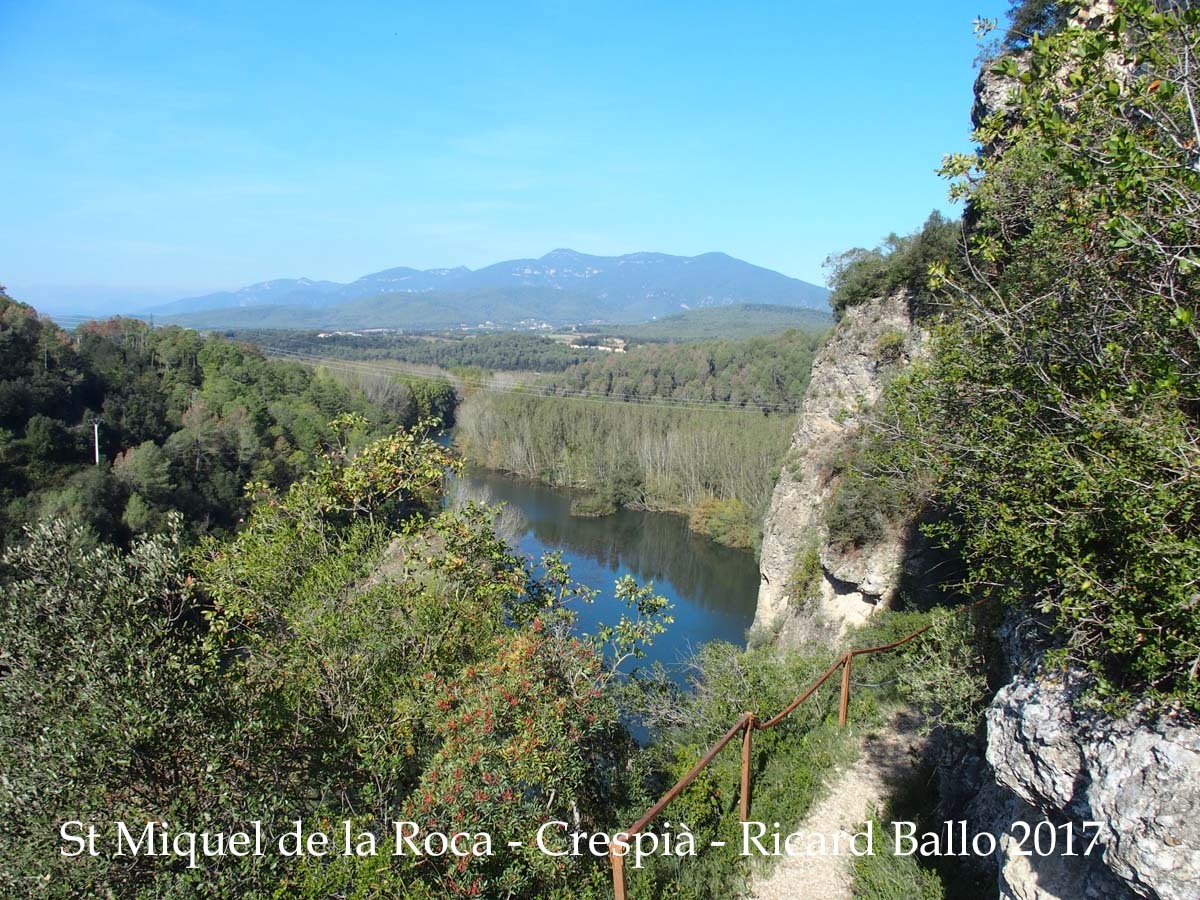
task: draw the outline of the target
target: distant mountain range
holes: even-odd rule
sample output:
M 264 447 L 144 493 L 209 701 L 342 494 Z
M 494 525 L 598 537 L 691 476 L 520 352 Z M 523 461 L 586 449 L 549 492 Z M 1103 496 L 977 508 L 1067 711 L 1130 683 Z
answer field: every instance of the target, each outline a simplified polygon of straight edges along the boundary
M 252 327 L 302 328 L 369 327 L 418 328 L 484 324 L 510 325 L 533 319 L 552 323 L 644 321 L 685 310 L 750 303 L 828 310 L 827 289 L 716 252 L 689 258 L 656 253 L 636 253 L 615 257 L 594 256 L 560 248 L 538 259 L 509 260 L 474 271 L 465 267 L 425 270 L 393 268 L 365 276 L 349 284 L 303 278 L 266 281 L 236 290 L 188 298 L 141 310 L 141 314 L 196 327 L 223 328 Z

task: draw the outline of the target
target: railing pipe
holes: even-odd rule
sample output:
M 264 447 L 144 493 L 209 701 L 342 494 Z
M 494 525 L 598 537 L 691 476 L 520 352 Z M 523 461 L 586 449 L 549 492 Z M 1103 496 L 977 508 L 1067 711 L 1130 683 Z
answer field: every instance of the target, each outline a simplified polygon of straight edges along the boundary
M 712 760 L 752 718 L 752 714 L 746 712 L 688 773 L 683 776 L 667 793 L 623 834 L 627 837 L 634 837 L 650 822 L 680 793 L 687 787 Z
M 704 756 L 700 761 L 671 788 L 638 820 L 630 828 L 616 836 L 627 840 L 636 835 L 664 809 L 678 794 L 682 792 L 732 739 L 739 731 L 744 729 L 748 732 L 753 720 L 753 713 L 745 713 Z M 624 856 L 615 845 L 610 845 L 609 854 L 612 865 L 614 892 L 614 900 L 626 900 L 625 888 Z M 745 752 L 745 738 L 743 750 Z
M 626 886 L 624 864 L 624 855 L 618 852 L 616 847 L 610 847 L 609 855 L 611 864 L 613 881 L 614 895 L 614 900 L 626 900 Z
M 839 729 L 847 724 L 851 682 L 850 679 L 852 663 L 854 654 L 849 652 L 844 655 L 839 705 L 838 724 Z
M 709 750 L 699 762 L 670 789 L 638 820 L 628 830 L 617 835 L 626 839 L 635 836 L 652 821 L 674 798 L 678 796 L 734 737 L 739 731 L 743 731 L 742 738 L 740 815 L 743 822 L 749 819 L 751 792 L 752 733 L 756 730 L 765 730 L 777 725 L 816 692 L 838 669 L 842 669 L 838 722 L 839 728 L 847 725 L 851 678 L 851 666 L 854 657 L 889 650 L 907 643 L 931 629 L 932 623 L 896 641 L 874 647 L 846 651 L 808 688 L 777 715 L 761 723 L 752 712 L 745 713 Z M 624 857 L 613 844 L 609 852 L 612 869 L 614 889 L 614 900 L 627 900 L 625 877 Z M 970 609 L 981 605 L 986 601 L 978 601 L 965 608 Z
M 765 730 L 775 726 L 789 715 L 804 702 L 832 676 L 844 662 L 847 655 L 843 654 L 819 679 L 775 717 L 756 725 L 757 730 Z
M 740 818 L 743 823 L 748 822 L 750 808 L 752 739 L 755 717 L 753 712 L 747 714 L 744 729 L 742 747 L 741 770 Z

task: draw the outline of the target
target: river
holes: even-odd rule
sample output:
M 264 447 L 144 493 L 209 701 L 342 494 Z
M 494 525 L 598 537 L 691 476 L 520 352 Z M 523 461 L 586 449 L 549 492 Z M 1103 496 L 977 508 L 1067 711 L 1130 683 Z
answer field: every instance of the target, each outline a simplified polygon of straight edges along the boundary
M 599 623 L 615 624 L 625 606 L 613 597 L 613 585 L 620 576 L 631 575 L 640 583 L 653 582 L 656 592 L 672 600 L 674 623 L 655 640 L 642 663 L 660 662 L 672 668 L 701 643 L 718 639 L 742 645 L 753 619 L 758 587 L 758 569 L 752 553 L 728 548 L 690 531 L 682 515 L 622 509 L 610 516 L 591 518 L 570 516 L 570 492 L 486 470 L 468 469 L 450 489 L 472 498 L 509 507 L 499 530 L 519 554 L 536 562 L 548 551 L 561 550 L 575 580 L 600 591 L 595 603 L 580 608 L 580 631 L 592 632 Z

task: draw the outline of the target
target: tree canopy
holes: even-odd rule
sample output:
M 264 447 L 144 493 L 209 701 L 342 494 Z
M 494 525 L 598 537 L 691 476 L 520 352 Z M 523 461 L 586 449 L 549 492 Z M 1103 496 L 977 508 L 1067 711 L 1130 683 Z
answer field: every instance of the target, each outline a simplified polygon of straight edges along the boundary
M 933 266 L 940 304 L 931 357 L 894 380 L 879 431 L 889 449 L 877 473 L 908 467 L 915 485 L 944 515 L 934 531 L 960 552 L 968 571 L 961 588 L 973 596 L 993 597 L 1031 610 L 1050 623 L 1057 656 L 1091 672 L 1098 697 L 1127 698 L 1139 694 L 1200 708 L 1200 545 L 1196 525 L 1200 486 L 1194 474 L 1200 462 L 1200 335 L 1195 314 L 1200 251 L 1200 182 L 1195 149 L 1200 142 L 1192 101 L 1199 91 L 1200 10 L 1120 0 L 1113 16 L 1089 27 L 1070 26 L 1032 39 L 1020 62 L 1005 56 L 994 63 L 994 74 L 1010 83 L 1011 101 L 984 120 L 975 135 L 987 152 L 948 157 L 944 171 L 970 210 L 969 256 L 959 268 Z
M 119 319 L 87 324 L 70 334 L 38 316 L 33 309 L 0 294 L 0 504 L 0 542 L 18 535 L 23 525 L 52 514 L 87 526 L 94 535 L 119 542 L 163 527 L 168 511 L 180 511 L 192 532 L 230 529 L 246 516 L 243 486 L 252 479 L 283 488 L 316 464 L 323 449 L 345 439 L 357 442 L 419 418 L 452 417 L 453 392 L 447 385 L 392 381 L 385 376 L 349 383 L 297 363 L 270 361 L 248 346 L 174 327 L 153 329 L 138 320 Z M 339 435 L 328 423 L 346 411 L 360 414 L 352 434 Z M 92 422 L 99 422 L 101 466 L 94 465 Z

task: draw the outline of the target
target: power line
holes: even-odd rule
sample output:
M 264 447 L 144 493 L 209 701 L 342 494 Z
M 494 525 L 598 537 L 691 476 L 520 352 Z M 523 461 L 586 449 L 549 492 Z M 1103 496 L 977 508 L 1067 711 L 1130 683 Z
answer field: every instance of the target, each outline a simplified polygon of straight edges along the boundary
M 323 357 L 278 348 L 262 347 L 262 351 L 270 357 L 359 374 L 373 374 L 406 375 L 449 385 L 456 388 L 464 386 L 496 394 L 512 394 L 543 398 L 560 398 L 588 402 L 664 408 L 764 413 L 796 413 L 796 406 L 789 404 L 742 403 L 731 401 L 663 397 L 645 398 L 622 398 L 599 392 L 543 385 L 523 384 L 505 387 L 479 380 L 442 372 L 431 372 L 416 366 L 405 368 L 403 363 L 397 362 L 389 364 L 383 361 L 347 360 Z
M 381 364 L 372 371 L 370 363 L 350 362 L 365 367 L 370 371 L 409 375 L 447 383 L 456 386 L 460 383 L 481 390 L 493 393 L 506 393 L 538 397 L 561 398 L 602 403 L 702 410 L 719 410 L 737 412 L 796 412 L 795 407 L 789 404 L 741 403 L 733 401 L 707 400 L 693 398 L 651 397 L 618 397 L 606 393 L 567 388 L 559 386 L 522 384 L 506 387 L 467 378 L 404 368 L 389 368 Z M 329 365 L 330 359 L 318 357 L 307 357 L 309 361 L 323 365 Z M 347 361 L 337 360 L 344 365 Z

